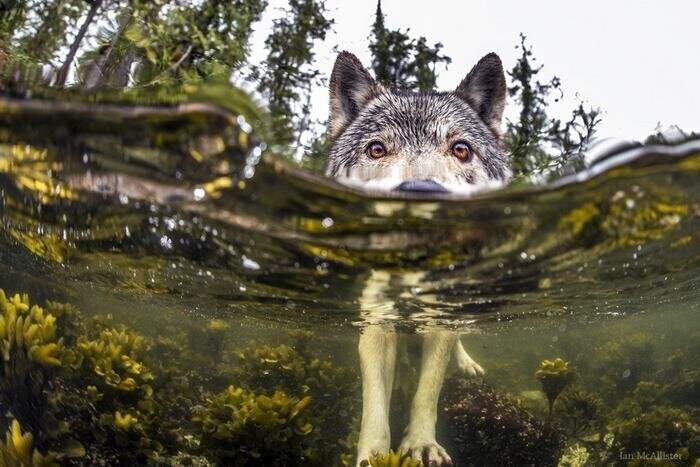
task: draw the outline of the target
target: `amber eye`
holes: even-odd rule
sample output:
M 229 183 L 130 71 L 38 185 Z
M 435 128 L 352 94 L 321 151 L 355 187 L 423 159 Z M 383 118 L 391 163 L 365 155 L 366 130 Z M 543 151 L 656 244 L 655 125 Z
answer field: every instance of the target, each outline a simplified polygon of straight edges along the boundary
M 466 142 L 462 141 L 457 141 L 451 146 L 450 153 L 455 157 L 462 161 L 467 162 L 471 160 L 472 156 L 472 152 L 469 146 Z
M 381 142 L 375 141 L 370 143 L 367 147 L 366 152 L 367 155 L 373 158 L 380 158 L 386 155 L 387 152 L 385 146 Z

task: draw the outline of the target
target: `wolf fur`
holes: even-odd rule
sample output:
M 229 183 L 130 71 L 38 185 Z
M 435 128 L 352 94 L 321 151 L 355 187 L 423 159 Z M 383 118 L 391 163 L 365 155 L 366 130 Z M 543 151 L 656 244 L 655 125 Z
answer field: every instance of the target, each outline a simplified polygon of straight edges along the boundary
M 497 55 L 490 53 L 479 61 L 454 91 L 415 93 L 387 87 L 376 82 L 355 56 L 342 51 L 337 58 L 330 80 L 330 107 L 329 130 L 332 142 L 327 164 L 327 175 L 345 184 L 371 190 L 469 193 L 475 190 L 505 184 L 512 175 L 508 157 L 501 143 L 500 124 L 505 103 L 506 87 L 502 65 Z M 392 322 L 394 302 L 389 292 L 391 284 L 398 281 L 405 289 L 419 285 L 425 274 L 373 270 L 365 283 L 360 300 L 362 315 L 366 323 L 359 340 L 363 403 L 357 462 L 390 449 L 389 409 L 397 358 L 397 336 Z M 455 331 L 428 328 L 423 334 L 423 353 L 417 389 L 412 401 L 410 417 L 400 448 L 429 465 L 451 465 L 450 455 L 436 442 L 437 403 L 450 355 L 454 356 L 458 366 L 465 374 L 473 376 L 483 374 L 483 370 L 465 351 Z M 450 150 L 458 142 L 468 143 L 471 155 L 470 159 L 458 159 Z M 370 157 L 368 147 L 379 142 L 384 150 L 381 157 Z
M 354 55 L 343 51 L 338 57 L 330 80 L 330 112 L 329 127 L 332 143 L 327 165 L 327 174 L 342 183 L 369 189 L 392 190 L 405 180 L 432 180 L 452 192 L 464 193 L 503 183 L 511 177 L 509 159 L 501 144 L 500 124 L 505 101 L 506 88 L 502 65 L 496 54 L 485 55 L 453 92 L 435 92 L 415 93 L 385 87 L 375 82 Z M 468 142 L 474 153 L 473 159 L 466 163 L 448 155 L 451 144 L 459 140 Z M 386 146 L 387 156 L 375 160 L 365 155 L 366 145 L 377 140 Z

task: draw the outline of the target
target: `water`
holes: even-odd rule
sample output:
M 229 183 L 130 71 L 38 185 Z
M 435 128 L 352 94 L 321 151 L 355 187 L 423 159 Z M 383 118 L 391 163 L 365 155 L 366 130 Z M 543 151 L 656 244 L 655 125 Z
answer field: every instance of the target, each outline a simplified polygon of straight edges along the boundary
M 443 392 L 440 439 L 463 465 L 502 465 L 503 459 L 484 454 L 490 448 L 520 465 L 628 463 L 658 451 L 683 465 L 693 465 L 700 454 L 698 327 L 700 252 L 700 144 L 692 141 L 676 147 L 653 146 L 611 153 L 586 172 L 543 186 L 516 187 L 471 197 L 362 193 L 287 164 L 252 131 L 257 117 L 244 102 L 226 109 L 211 103 L 182 103 L 179 107 L 97 103 L 89 99 L 53 101 L 0 99 L 0 184 L 2 203 L 0 287 L 9 294 L 28 293 L 33 303 L 69 302 L 79 310 L 87 339 L 100 339 L 99 330 L 125 327 L 147 339 L 143 349 L 119 347 L 149 368 L 154 380 L 136 378 L 136 391 L 108 384 L 94 365 L 63 362 L 60 369 L 29 370 L 43 413 L 19 422 L 33 433 L 36 452 L 55 452 L 61 463 L 76 464 L 136 462 L 169 465 L 333 465 L 353 462 L 361 404 L 356 352 L 357 337 L 371 309 L 373 320 L 393 324 L 406 338 L 410 355 L 421 332 L 443 328 L 460 332 L 467 351 L 486 369 L 485 384 L 466 382 L 467 400 L 480 401 L 483 427 L 455 421 L 454 378 Z M 299 404 L 299 414 L 270 428 L 260 419 L 232 428 L 222 407 L 240 407 L 244 396 L 224 395 L 230 385 L 254 396 L 281 390 Z M 541 384 L 534 376 L 542 360 L 558 357 L 570 362 L 576 375 L 549 412 Z M 400 436 L 414 374 L 404 369 L 399 372 L 393 419 L 395 436 Z M 80 394 L 100 393 L 87 409 L 60 392 L 59 379 Z M 46 427 L 48 416 L 66 421 L 74 434 L 54 433 Z M 545 444 L 517 444 L 509 429 L 530 435 Z M 7 424 L 23 414 L 5 398 Z M 20 389 L 16 379 L 2 387 L 6 394 Z M 511 421 L 497 431 L 502 415 Z M 123 421 L 128 412 L 139 422 Z

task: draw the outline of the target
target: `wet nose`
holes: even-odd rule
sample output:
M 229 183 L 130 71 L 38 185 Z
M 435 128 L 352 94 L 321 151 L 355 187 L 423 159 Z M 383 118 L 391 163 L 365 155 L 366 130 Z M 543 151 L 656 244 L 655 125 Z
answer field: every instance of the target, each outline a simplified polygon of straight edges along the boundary
M 409 192 L 436 193 L 444 193 L 449 191 L 444 187 L 438 183 L 432 180 L 410 180 L 401 183 L 394 189 L 398 191 Z

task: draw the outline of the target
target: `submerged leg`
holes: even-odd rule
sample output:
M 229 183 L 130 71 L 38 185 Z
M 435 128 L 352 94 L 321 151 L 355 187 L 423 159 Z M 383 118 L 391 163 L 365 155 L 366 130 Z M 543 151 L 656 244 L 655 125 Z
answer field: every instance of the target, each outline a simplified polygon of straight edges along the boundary
M 362 393 L 363 401 L 361 427 L 358 445 L 358 464 L 372 455 L 387 452 L 390 446 L 389 410 L 396 356 L 396 334 L 393 329 L 381 326 L 368 326 L 361 335 L 358 348 L 360 359 L 362 383 Z
M 387 295 L 392 275 L 385 271 L 373 270 L 365 285 L 360 300 L 361 311 L 363 319 L 367 325 L 362 331 L 358 346 L 361 370 L 363 401 L 361 427 L 358 445 L 358 464 L 372 455 L 387 452 L 390 446 L 389 412 L 396 362 L 397 335 L 391 322 L 396 318 L 394 303 Z
M 453 354 L 459 369 L 465 376 L 476 377 L 484 374 L 483 368 L 471 358 L 464 348 L 461 339 L 457 338 L 453 350 Z
M 409 424 L 400 447 L 404 452 L 409 452 L 414 459 L 422 459 L 426 465 L 434 466 L 451 465 L 452 461 L 446 451 L 436 442 L 435 428 L 437 417 L 437 409 L 438 399 L 443 383 L 450 354 L 453 349 L 457 335 L 450 331 L 430 331 L 423 337 L 423 352 L 420 375 L 417 389 L 412 404 Z

